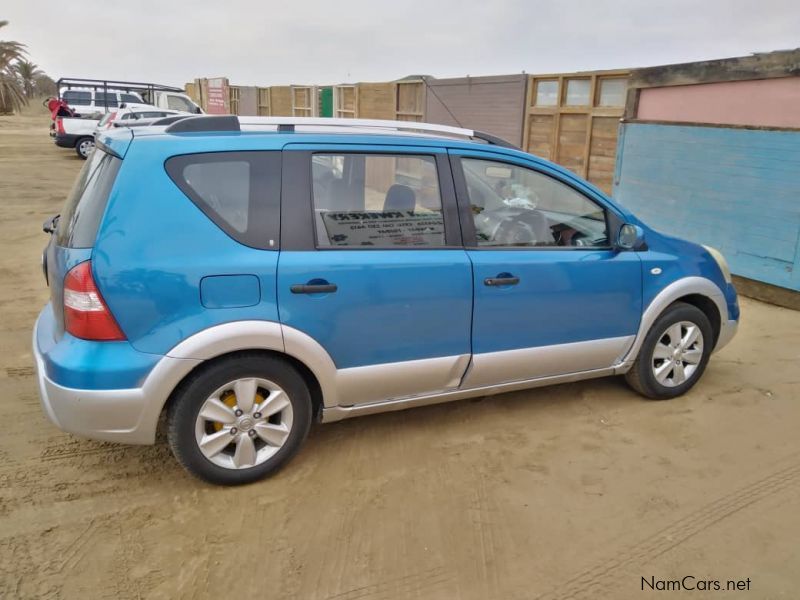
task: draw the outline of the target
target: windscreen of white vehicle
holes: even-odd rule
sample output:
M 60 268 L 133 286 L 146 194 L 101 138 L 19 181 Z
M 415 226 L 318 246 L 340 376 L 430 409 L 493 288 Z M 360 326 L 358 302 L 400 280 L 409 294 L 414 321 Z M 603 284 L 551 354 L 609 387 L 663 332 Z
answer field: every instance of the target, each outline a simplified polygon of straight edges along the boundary
M 184 97 L 177 95 L 169 94 L 167 97 L 167 107 L 170 109 L 185 112 L 194 113 L 196 109 L 195 105 L 191 101 Z

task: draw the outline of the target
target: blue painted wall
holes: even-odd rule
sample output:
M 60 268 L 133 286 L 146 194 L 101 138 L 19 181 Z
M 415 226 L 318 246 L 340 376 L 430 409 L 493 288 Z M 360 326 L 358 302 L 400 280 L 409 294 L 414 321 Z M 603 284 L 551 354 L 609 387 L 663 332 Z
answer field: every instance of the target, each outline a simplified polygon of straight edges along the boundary
M 614 189 L 614 197 L 649 225 L 663 232 L 720 249 L 728 260 L 734 274 L 800 291 L 800 131 L 775 131 L 638 123 L 622 123 L 620 129 Z

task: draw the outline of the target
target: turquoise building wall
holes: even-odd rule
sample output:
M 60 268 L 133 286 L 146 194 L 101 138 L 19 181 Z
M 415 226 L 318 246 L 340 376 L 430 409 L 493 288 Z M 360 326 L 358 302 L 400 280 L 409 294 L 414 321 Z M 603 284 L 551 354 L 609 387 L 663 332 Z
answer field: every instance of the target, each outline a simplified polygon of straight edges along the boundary
M 728 260 L 734 274 L 790 289 L 800 291 L 800 131 L 772 130 L 631 122 L 620 125 L 614 188 L 614 197 L 652 227 L 662 232 L 718 248 Z

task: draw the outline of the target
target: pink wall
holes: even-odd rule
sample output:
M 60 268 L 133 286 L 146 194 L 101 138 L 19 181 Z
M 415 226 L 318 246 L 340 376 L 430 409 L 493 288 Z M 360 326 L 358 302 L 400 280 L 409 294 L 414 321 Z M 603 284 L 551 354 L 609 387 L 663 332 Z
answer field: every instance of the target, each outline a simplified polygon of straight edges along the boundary
M 637 118 L 647 120 L 761 126 L 800 128 L 800 76 L 772 79 L 726 82 L 651 88 L 640 90 Z

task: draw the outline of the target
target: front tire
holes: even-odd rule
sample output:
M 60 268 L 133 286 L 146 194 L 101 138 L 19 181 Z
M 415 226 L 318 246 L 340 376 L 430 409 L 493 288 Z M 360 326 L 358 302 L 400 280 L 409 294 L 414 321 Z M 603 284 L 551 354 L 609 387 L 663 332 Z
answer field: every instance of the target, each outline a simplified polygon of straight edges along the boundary
M 95 142 L 93 138 L 89 137 L 83 137 L 76 142 L 75 149 L 78 156 L 83 159 L 86 160 L 94 149 L 95 147 Z
M 633 366 L 626 374 L 626 380 L 632 388 L 647 398 L 659 400 L 672 398 L 682 395 L 694 386 L 704 372 L 714 344 L 713 330 L 707 316 L 695 306 L 677 301 L 667 308 L 652 326 L 643 343 Z
M 274 473 L 296 454 L 308 434 L 312 418 L 310 393 L 302 377 L 291 365 L 277 358 L 256 353 L 241 353 L 214 362 L 188 378 L 176 391 L 168 411 L 168 442 L 175 457 L 190 473 L 208 482 L 221 485 L 235 485 L 253 482 Z

